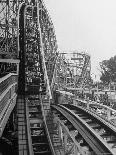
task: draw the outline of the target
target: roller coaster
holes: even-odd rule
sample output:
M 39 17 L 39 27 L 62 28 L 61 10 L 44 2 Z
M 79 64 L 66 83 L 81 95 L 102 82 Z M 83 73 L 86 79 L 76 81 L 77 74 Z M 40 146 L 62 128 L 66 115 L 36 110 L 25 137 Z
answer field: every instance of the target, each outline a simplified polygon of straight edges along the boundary
M 1 0 L 0 3 L 0 79 L 0 153 L 4 155 L 10 154 L 19 155 L 99 155 L 101 154 L 116 155 L 116 111 L 110 107 L 94 101 L 80 99 L 77 94 L 72 93 L 77 90 L 81 91 L 90 85 L 91 62 L 89 54 L 85 52 L 71 51 L 66 51 L 62 52 L 58 51 L 58 47 L 54 27 L 51 19 L 43 0 Z

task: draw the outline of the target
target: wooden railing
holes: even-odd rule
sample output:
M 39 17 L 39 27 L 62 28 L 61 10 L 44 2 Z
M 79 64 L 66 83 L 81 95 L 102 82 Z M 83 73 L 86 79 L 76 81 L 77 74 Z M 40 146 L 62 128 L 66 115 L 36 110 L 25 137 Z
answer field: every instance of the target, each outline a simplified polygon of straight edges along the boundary
M 17 82 L 17 77 L 18 79 L 17 74 L 11 73 L 9 73 L 9 74 L 5 76 L 2 78 L 0 78 L 0 97 L 2 93 L 10 86 L 14 83 Z
M 19 64 L 19 60 L 11 61 L 12 60 L 7 60 L 6 63 L 8 62 L 9 63 L 16 63 L 17 67 L 16 69 L 16 73 L 10 73 L 5 76 L 1 78 L 0 79 L 0 136 L 2 135 L 4 128 L 10 115 L 10 114 L 12 111 L 16 103 L 17 94 L 18 82 L 18 72 Z M 5 60 L 0 60 L 0 62 L 5 62 Z
M 84 108 L 85 109 L 89 110 L 93 112 L 98 115 L 104 119 L 108 121 L 110 121 L 114 122 L 114 125 L 116 125 L 116 110 L 115 110 L 110 107 L 97 102 L 93 101 L 92 102 L 88 100 L 88 101 L 77 99 L 75 99 L 73 103 L 73 104 Z
M 40 37 L 41 51 L 42 62 L 44 62 L 42 64 L 44 72 L 45 84 L 46 84 L 47 92 L 50 100 L 51 98 L 52 100 L 51 90 L 50 89 L 50 85 L 47 73 L 47 70 L 45 62 L 45 58 L 43 45 L 42 41 L 42 37 L 40 24 L 39 19 L 39 4 L 38 2 L 37 7 L 38 11 L 37 9 L 38 23 L 38 28 L 40 32 Z

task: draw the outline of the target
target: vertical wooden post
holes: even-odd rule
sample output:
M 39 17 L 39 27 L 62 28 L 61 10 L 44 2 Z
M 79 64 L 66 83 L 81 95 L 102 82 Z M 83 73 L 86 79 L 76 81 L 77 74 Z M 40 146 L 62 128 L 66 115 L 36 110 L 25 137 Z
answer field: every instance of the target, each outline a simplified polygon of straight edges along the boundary
M 107 119 L 110 120 L 111 116 L 111 110 L 109 109 L 107 109 Z
M 64 151 L 66 155 L 67 149 L 67 140 L 68 138 L 66 132 L 64 132 Z

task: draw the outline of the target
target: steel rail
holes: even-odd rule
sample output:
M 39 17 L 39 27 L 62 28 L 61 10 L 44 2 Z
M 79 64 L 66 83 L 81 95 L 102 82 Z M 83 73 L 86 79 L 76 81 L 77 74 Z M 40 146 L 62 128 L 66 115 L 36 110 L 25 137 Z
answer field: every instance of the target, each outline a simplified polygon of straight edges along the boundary
M 44 121 L 45 131 L 46 129 L 46 134 L 48 141 L 49 142 L 52 153 L 53 154 L 55 155 L 55 151 L 51 140 L 50 135 L 48 128 L 47 121 L 46 120 L 45 111 L 43 106 L 41 94 L 40 97 L 40 103 L 41 107 L 42 115 Z
M 42 114 L 41 102 L 40 99 L 35 97 L 36 96 L 30 95 L 32 96 L 27 96 L 26 100 L 27 110 L 27 123 L 28 127 L 27 125 L 28 136 L 28 140 L 30 155 L 41 155 L 39 154 L 51 155 L 52 153 L 51 154 L 51 149 L 49 145 L 48 136 L 45 129 L 46 127 L 44 118 Z
M 86 112 L 88 111 L 83 110 L 82 113 L 83 111 L 83 115 L 81 116 L 78 115 L 78 111 L 76 114 L 76 118 L 77 116 L 88 128 L 95 136 L 96 134 L 96 136 L 108 149 L 112 154 L 116 154 L 116 148 L 115 150 L 116 140 L 116 135 L 115 137 L 116 132 L 115 128 L 112 127 L 112 124 L 110 127 L 110 123 L 108 123 L 102 120 L 103 119 L 98 119 L 100 118 L 95 116 L 97 115 L 91 115 L 91 113 Z M 96 129 L 100 127 L 99 126 L 104 130 L 104 132 L 100 134 L 98 133 L 100 132 L 96 132 Z M 73 113 L 75 116 L 75 111 L 73 111 L 72 112 L 71 107 L 76 108 L 75 106 L 71 105 L 70 105 L 66 108 L 70 109 L 71 113 Z M 86 121 L 89 115 L 90 119 L 88 124 L 88 121 Z M 90 124 L 90 120 L 92 121 Z M 79 109 L 78 109 L 79 111 L 81 110 Z M 95 130 L 94 128 L 95 126 Z
M 63 106 L 64 105 L 60 106 L 57 106 L 53 105 L 52 107 L 62 114 L 66 119 L 68 119 L 79 132 L 85 140 L 93 150 L 95 153 L 99 155 L 100 154 L 107 153 L 115 155 L 116 154 L 115 150 L 111 149 L 109 145 L 104 141 L 103 140 L 101 136 L 96 133 L 92 128 L 92 127 L 88 125 L 85 120 L 80 118 L 82 117 L 77 115 L 79 114 L 75 114 L 74 109 L 73 110 L 70 110 L 70 109 Z M 81 115 L 87 119 L 87 114 L 85 117 L 84 114 L 85 112 L 81 113 L 83 112 L 79 111 Z M 90 119 L 92 118 L 88 118 L 88 120 Z M 97 134 L 97 136 L 95 135 Z M 76 110 L 76 107 L 75 109 Z

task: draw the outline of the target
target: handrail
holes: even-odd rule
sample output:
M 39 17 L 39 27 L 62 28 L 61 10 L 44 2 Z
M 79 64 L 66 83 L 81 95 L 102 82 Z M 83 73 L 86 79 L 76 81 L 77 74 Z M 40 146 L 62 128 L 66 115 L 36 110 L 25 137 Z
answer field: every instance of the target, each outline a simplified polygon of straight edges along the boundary
M 13 97 L 17 95 L 15 92 L 12 97 L 9 99 L 8 99 L 7 103 L 0 114 L 0 121 L 2 119 L 4 114 L 6 110 L 7 109 L 9 108 L 7 108 L 9 105 L 9 101 L 10 103 L 11 99 L 15 98 Z
M 16 84 L 16 88 L 18 86 L 18 82 L 17 81 L 18 75 L 14 73 L 9 73 L 9 74 L 1 78 L 0 79 L 0 99 L 2 96 L 8 89 L 12 84 Z
M 54 155 L 55 155 L 54 147 L 53 147 L 51 139 L 47 125 L 46 119 L 45 112 L 42 102 L 42 97 L 40 95 L 40 103 L 42 111 L 43 120 L 44 120 L 46 132 L 48 139 L 48 140 L 50 144 L 51 150 L 53 154 Z
M 80 104 L 80 102 L 84 104 L 85 106 L 83 107 L 89 110 L 91 110 L 92 106 L 98 106 L 98 109 L 101 108 L 105 110 L 107 119 L 109 121 L 113 119 L 116 119 L 116 110 L 115 110 L 110 107 L 106 105 L 101 104 L 97 102 L 92 102 L 78 99 L 75 99 L 74 102 L 74 104 L 79 104 L 76 102 L 79 102 Z
M 11 76 L 14 75 L 14 76 L 19 74 L 14 73 L 10 73 L 4 76 L 5 77 L 0 78 L 0 83 L 1 83 Z
M 17 74 L 13 73 L 9 73 L 9 74 L 1 78 L 0 79 L 0 120 L 1 118 L 4 114 L 7 107 L 8 105 L 9 107 L 9 102 L 16 93 L 16 89 L 18 84 L 17 81 Z
M 0 136 L 2 135 L 4 128 L 8 118 L 9 118 L 9 116 L 16 103 L 16 96 L 17 98 L 16 89 L 18 84 L 17 82 L 17 78 L 18 74 L 14 73 L 9 73 L 9 74 L 1 78 L 0 79 L 0 123 L 1 121 L 0 126 Z
M 0 93 L 0 102 L 3 98 L 8 92 L 12 87 L 17 85 L 16 81 L 15 83 L 11 84 L 1 95 Z
M 3 112 L 0 118 L 0 122 L 1 120 L 0 125 L 0 137 L 1 137 L 4 130 L 6 124 L 11 112 L 14 107 L 16 103 L 17 94 L 15 93 L 14 93 L 11 99 L 8 100 L 4 110 L 4 114 Z
M 40 40 L 41 48 L 41 52 L 43 63 L 44 75 L 46 80 L 47 86 L 48 91 L 50 99 L 52 99 L 52 97 L 50 87 L 49 81 L 47 73 L 46 64 L 45 63 L 44 50 L 42 41 L 42 37 L 40 24 L 39 19 L 39 3 L 37 3 L 37 13 L 38 19 L 37 17 L 38 21 L 38 27 L 40 31 Z
M 104 105 L 98 102 L 92 101 L 92 102 L 84 100 L 76 99 L 74 100 L 78 101 L 83 102 L 83 103 L 91 105 L 97 105 L 101 107 L 106 108 L 113 111 L 114 112 L 116 112 L 116 110 L 115 110 L 110 107 L 106 105 Z
M 16 59 L 0 59 L 0 62 L 12 63 L 19 64 L 20 60 Z

